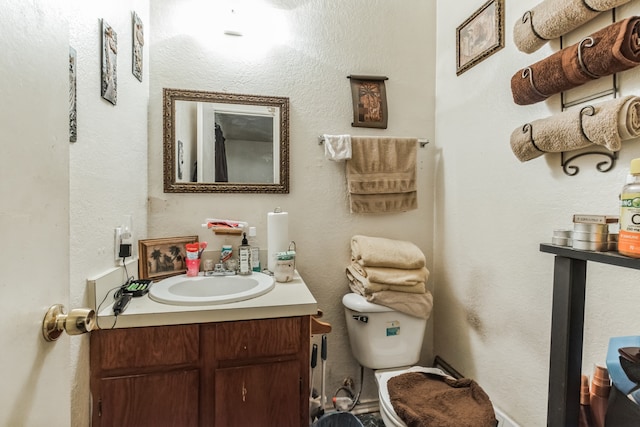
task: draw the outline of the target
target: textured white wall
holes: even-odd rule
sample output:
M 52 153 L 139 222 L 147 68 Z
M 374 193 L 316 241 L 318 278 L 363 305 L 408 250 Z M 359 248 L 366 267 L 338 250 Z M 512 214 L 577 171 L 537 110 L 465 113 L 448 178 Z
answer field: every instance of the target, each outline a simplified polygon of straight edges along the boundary
M 509 79 L 519 69 L 543 58 L 558 49 L 557 41 L 530 55 L 519 52 L 512 42 L 512 25 L 527 10 L 540 2 L 533 0 L 506 3 L 506 47 L 459 77 L 455 73 L 455 29 L 480 6 L 482 2 L 453 2 L 438 0 L 437 5 L 436 146 L 437 156 L 436 177 L 435 308 L 435 351 L 465 374 L 477 379 L 498 406 L 523 426 L 546 426 L 553 262 L 553 256 L 539 252 L 539 243 L 549 242 L 554 228 L 571 227 L 572 213 L 597 213 L 618 214 L 618 193 L 625 181 L 630 159 L 640 156 L 638 140 L 624 143 L 616 169 L 605 174 L 595 171 L 595 163 L 602 158 L 587 158 L 579 162 L 581 172 L 575 177 L 565 176 L 560 166 L 560 155 L 549 155 L 521 164 L 510 151 L 509 136 L 517 126 L 559 112 L 559 95 L 533 106 L 518 106 L 512 102 Z M 637 272 L 589 263 L 588 272 L 583 371 L 590 375 L 593 363 L 604 363 L 609 336 L 636 335 L 640 316 L 637 309 Z M 637 93 L 640 86 L 640 73 L 635 70 L 619 74 L 619 85 L 623 95 Z M 618 10 L 619 19 L 640 13 L 639 1 Z
M 433 241 L 434 145 L 418 151 L 418 210 L 400 214 L 371 216 L 349 214 L 345 187 L 344 164 L 326 160 L 317 137 L 323 133 L 336 134 L 410 136 L 434 139 L 434 113 L 435 3 L 416 0 L 399 2 L 359 0 L 345 2 L 336 0 L 284 1 L 256 2 L 252 7 L 264 27 L 255 35 L 247 34 L 243 37 L 223 36 L 219 9 L 213 9 L 212 2 L 164 0 L 153 2 L 151 9 L 152 30 L 150 43 L 151 75 L 149 114 L 149 187 L 150 205 L 148 237 L 197 234 L 215 250 L 226 242 L 238 246 L 240 239 L 235 237 L 217 238 L 199 226 L 207 216 L 244 220 L 257 227 L 259 245 L 266 250 L 266 217 L 277 205 L 290 214 L 290 238 L 296 241 L 298 253 L 297 266 L 334 329 L 328 337 L 327 392 L 332 395 L 345 375 L 358 381 L 359 369 L 351 355 L 345 328 L 341 296 L 349 290 L 344 271 L 350 259 L 349 238 L 356 233 L 414 241 L 425 253 L 432 268 Z M 164 194 L 162 184 L 162 91 L 164 87 L 259 95 L 284 96 L 290 98 L 291 193 L 284 195 L 240 194 Z M 352 116 L 349 74 L 386 75 L 390 125 L 384 130 L 351 127 Z M 433 359 L 431 322 L 421 363 L 430 363 Z M 363 398 L 375 398 L 376 390 L 369 371 Z
M 72 1 L 69 8 L 69 44 L 77 50 L 77 85 L 78 141 L 70 144 L 70 306 L 74 308 L 89 305 L 85 281 L 115 266 L 114 251 L 114 228 L 122 223 L 124 215 L 133 215 L 133 232 L 140 236 L 146 234 L 147 206 L 147 114 L 149 79 L 148 40 L 144 48 L 143 81 L 139 81 L 132 75 L 132 11 L 136 12 L 145 26 L 145 37 L 151 31 L 148 0 L 120 0 L 107 3 Z M 71 339 L 71 364 L 74 374 L 72 381 L 72 421 L 75 426 L 89 426 L 89 336 L 81 336 Z M 118 92 L 115 106 L 100 97 L 101 50 L 101 19 L 105 20 L 116 32 L 118 39 L 117 74 Z

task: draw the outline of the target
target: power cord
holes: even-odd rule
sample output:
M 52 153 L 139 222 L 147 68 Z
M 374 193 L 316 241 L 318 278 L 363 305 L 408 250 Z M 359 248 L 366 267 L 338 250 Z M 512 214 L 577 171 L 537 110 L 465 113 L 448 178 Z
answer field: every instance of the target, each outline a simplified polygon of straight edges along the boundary
M 103 299 L 99 305 L 97 311 L 100 312 L 102 306 L 105 302 L 112 291 L 116 291 L 113 295 L 113 299 L 114 301 L 118 298 L 122 291 L 123 286 L 126 286 L 128 282 L 123 285 L 111 288 L 105 295 Z M 96 323 L 97 329 L 105 329 L 100 326 L 99 321 L 100 317 L 98 315 L 96 318 Z M 117 322 L 117 318 L 118 316 L 116 314 L 114 322 L 109 329 L 113 329 L 115 326 Z
M 122 295 L 123 290 L 135 278 L 129 275 L 126 264 L 126 258 L 130 255 L 130 251 L 128 256 L 122 256 L 122 264 L 125 274 L 126 280 L 124 284 L 113 288 L 109 289 L 100 303 L 97 308 L 97 312 L 99 313 L 103 304 L 104 304 L 111 292 L 115 290 L 113 294 L 113 301 L 118 300 Z M 114 313 L 115 318 L 113 323 L 109 329 L 115 328 L 118 318 L 119 313 Z M 100 326 L 99 321 L 100 317 L 96 315 L 96 325 L 97 329 L 105 329 Z M 121 255 L 122 253 L 122 246 L 121 248 Z

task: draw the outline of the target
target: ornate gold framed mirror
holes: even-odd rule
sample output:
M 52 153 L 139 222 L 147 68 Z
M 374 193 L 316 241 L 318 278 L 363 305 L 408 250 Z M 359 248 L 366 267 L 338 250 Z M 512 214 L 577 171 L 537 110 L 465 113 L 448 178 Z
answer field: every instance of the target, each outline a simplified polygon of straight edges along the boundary
M 247 193 L 289 193 L 289 98 L 174 89 L 164 88 L 163 93 L 164 191 L 170 193 L 203 193 L 214 192 Z

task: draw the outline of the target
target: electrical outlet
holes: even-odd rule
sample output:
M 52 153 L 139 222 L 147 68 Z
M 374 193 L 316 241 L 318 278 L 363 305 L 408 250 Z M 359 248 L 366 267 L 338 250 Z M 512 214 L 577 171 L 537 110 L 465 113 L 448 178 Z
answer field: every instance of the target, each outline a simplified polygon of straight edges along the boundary
M 121 258 L 120 258 L 119 254 L 120 250 L 120 246 L 122 242 L 122 238 L 123 228 L 121 227 L 116 227 L 114 231 L 114 257 L 116 261 L 120 261 Z
M 133 215 L 124 215 L 122 219 L 122 224 L 114 229 L 114 257 L 117 262 L 121 261 L 123 257 L 131 257 L 133 254 Z

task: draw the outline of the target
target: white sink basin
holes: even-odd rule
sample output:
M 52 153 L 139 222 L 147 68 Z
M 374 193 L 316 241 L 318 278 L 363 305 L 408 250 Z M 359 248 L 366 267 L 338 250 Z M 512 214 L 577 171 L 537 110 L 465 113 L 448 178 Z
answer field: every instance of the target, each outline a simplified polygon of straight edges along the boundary
M 186 274 L 170 277 L 152 285 L 149 292 L 150 298 L 158 302 L 174 305 L 206 305 L 230 303 L 254 298 L 267 293 L 274 288 L 275 282 L 273 277 L 259 272 L 255 272 L 248 276 L 207 276 L 187 277 Z

